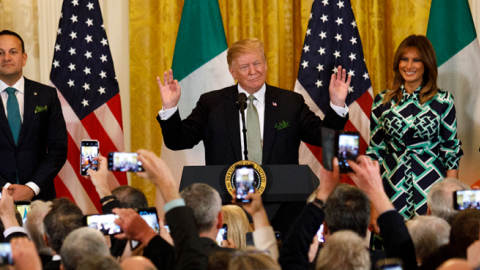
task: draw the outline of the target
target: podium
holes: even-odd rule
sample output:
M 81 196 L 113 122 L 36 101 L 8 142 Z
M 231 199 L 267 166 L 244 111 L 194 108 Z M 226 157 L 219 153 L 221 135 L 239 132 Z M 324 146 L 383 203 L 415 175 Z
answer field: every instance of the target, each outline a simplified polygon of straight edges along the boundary
M 319 185 L 319 179 L 312 171 L 308 165 L 261 165 L 265 172 L 267 180 L 266 188 L 262 196 L 263 203 L 273 227 L 282 233 L 282 237 L 285 237 L 291 225 L 295 220 L 305 205 L 307 199 L 313 191 L 315 191 Z M 213 166 L 184 166 L 180 184 L 180 191 L 192 184 L 197 183 L 205 183 L 217 190 L 220 194 L 223 204 L 230 204 L 232 198 L 225 186 L 225 176 L 230 166 L 224 165 L 217 165 Z

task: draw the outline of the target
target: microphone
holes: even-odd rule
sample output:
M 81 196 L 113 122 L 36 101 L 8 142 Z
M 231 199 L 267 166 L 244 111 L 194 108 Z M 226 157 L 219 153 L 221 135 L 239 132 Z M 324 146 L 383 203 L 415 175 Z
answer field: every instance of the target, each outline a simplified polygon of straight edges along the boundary
M 247 107 L 247 98 L 245 93 L 239 93 L 238 96 L 238 101 L 236 103 L 237 108 L 241 111 L 243 112 Z

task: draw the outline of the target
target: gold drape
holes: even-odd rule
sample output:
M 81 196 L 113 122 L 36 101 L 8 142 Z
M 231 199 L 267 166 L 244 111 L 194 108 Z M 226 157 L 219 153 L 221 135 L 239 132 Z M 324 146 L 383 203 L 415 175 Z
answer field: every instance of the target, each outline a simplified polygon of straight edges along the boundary
M 180 0 L 161 1 L 153 0 L 130 0 L 130 77 L 132 133 L 132 151 L 142 148 L 148 149 L 160 154 L 162 138 L 160 129 L 155 117 L 161 107 L 161 101 L 155 77 L 171 67 L 176 37 L 184 1 Z M 264 41 L 268 65 L 267 82 L 272 85 L 287 89 L 293 90 L 296 78 L 303 45 L 303 41 L 308 22 L 313 0 L 264 0 L 260 1 L 250 0 L 219 0 L 228 45 L 243 38 L 256 37 Z M 400 42 L 409 34 L 426 34 L 431 0 L 351 0 L 362 40 L 365 58 L 375 94 L 382 91 L 392 77 L 392 67 L 393 55 Z M 143 180 L 134 176 L 132 180 L 132 185 L 145 191 L 152 206 L 154 201 L 154 188 Z

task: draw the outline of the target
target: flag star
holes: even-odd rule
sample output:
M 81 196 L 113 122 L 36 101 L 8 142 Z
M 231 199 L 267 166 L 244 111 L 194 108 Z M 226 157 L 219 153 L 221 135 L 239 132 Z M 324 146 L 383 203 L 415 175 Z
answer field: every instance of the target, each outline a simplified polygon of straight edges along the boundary
M 71 2 L 73 5 L 74 6 L 80 5 L 78 3 L 79 0 L 74 0 Z
M 106 55 L 102 55 L 100 58 L 102 62 L 102 63 L 107 61 L 107 56 Z
M 72 39 L 72 40 L 76 38 L 77 38 L 77 33 L 72 31 L 70 35 L 69 35 Z
M 83 85 L 83 88 L 86 90 L 84 91 L 90 90 L 90 85 L 86 83 Z
M 352 70 L 349 70 L 348 75 L 353 76 L 351 77 L 355 76 L 354 72 L 356 71 Z
M 54 59 L 53 65 L 55 68 L 60 66 L 59 63 L 59 61 L 55 60 Z
M 101 27 L 104 28 L 104 24 L 102 24 Z
M 348 88 L 348 93 L 350 93 L 354 92 L 353 88 L 355 87 L 351 86 L 349 87 Z
M 316 84 L 317 88 L 320 88 L 318 87 L 323 86 L 323 81 L 317 80 L 315 84 Z
M 105 88 L 104 87 L 100 87 L 98 91 L 100 94 L 101 96 L 101 94 L 105 94 Z
M 318 51 L 320 54 L 321 55 L 325 54 L 325 48 L 320 47 L 320 49 Z
M 337 41 L 337 42 L 341 40 L 342 40 L 342 35 L 341 35 L 337 33 L 337 36 L 336 34 L 335 38 Z
M 94 9 L 94 4 L 89 2 L 87 5 L 87 6 L 89 10 Z
M 354 29 L 357 25 L 355 21 L 352 21 L 351 25 L 352 25 Z
M 324 70 L 324 66 L 320 64 L 317 66 L 317 68 L 319 72 L 323 70 Z
M 306 34 L 307 36 L 311 35 L 311 29 L 307 29 Z
M 343 1 L 339 1 L 337 4 L 340 10 L 342 7 L 344 7 L 344 2 Z
M 101 71 L 101 73 L 99 75 L 103 78 L 101 79 L 106 78 L 106 72 L 105 71 Z
M 72 15 L 72 17 L 70 18 L 72 21 L 72 23 L 78 22 L 78 18 L 77 20 L 78 16 Z
M 324 15 L 320 18 L 323 22 L 328 21 L 328 16 L 324 14 L 322 14 Z
M 309 18 L 312 19 L 313 15 L 314 14 L 310 13 Z
M 369 74 L 365 72 L 363 76 L 365 79 L 365 80 L 369 79 Z
M 327 37 L 326 35 L 326 32 L 320 31 L 322 32 L 318 35 L 322 38 L 320 39 L 323 39 Z
M 356 60 L 356 54 L 351 53 L 349 57 L 351 61 Z
M 74 85 L 74 81 L 70 79 L 68 82 L 68 85 L 71 87 L 75 86 Z
M 352 44 L 353 46 L 356 42 L 357 44 L 357 38 L 353 37 L 350 39 L 350 41 Z
M 91 69 L 87 67 L 85 67 L 84 71 L 85 75 L 91 74 Z
M 328 0 L 324 0 L 321 2 L 325 5 L 323 6 L 329 5 L 329 4 Z
M 76 49 L 72 47 L 71 47 L 68 52 L 72 55 L 75 54 L 76 54 Z
M 309 46 L 305 45 L 303 49 L 305 53 L 309 51 Z
M 334 74 L 337 74 L 337 68 L 335 66 L 332 71 L 333 71 Z
M 83 101 L 81 102 L 84 107 L 89 106 L 88 101 L 89 100 L 83 99 Z
M 57 30 L 57 35 L 61 35 L 61 28 L 60 28 L 58 29 Z
M 87 42 L 87 43 L 92 42 L 92 36 L 88 35 L 87 35 L 85 39 Z
M 88 51 L 85 53 L 85 55 L 87 59 L 92 58 L 92 53 Z
M 70 64 L 68 67 L 70 70 L 71 71 L 75 70 L 75 64 L 71 63 Z
M 63 12 L 61 12 L 61 14 L 60 18 L 63 18 Z
M 304 69 L 308 67 L 308 62 L 304 60 L 302 64 L 300 65 L 302 65 Z
M 102 39 L 101 44 L 102 42 L 103 46 L 106 46 L 108 43 L 106 39 L 104 39 L 106 38 Z
M 60 46 L 61 45 L 57 44 L 55 46 L 55 51 L 60 51 Z
M 335 51 L 334 55 L 335 57 L 336 58 L 341 57 L 340 54 L 340 52 L 339 51 Z
M 92 26 L 93 24 L 93 20 L 89 18 L 89 20 L 88 18 L 86 22 L 85 22 L 88 26 Z
M 335 21 L 338 25 L 339 26 L 341 24 L 343 24 L 343 18 L 340 18 L 338 16 L 336 21 Z

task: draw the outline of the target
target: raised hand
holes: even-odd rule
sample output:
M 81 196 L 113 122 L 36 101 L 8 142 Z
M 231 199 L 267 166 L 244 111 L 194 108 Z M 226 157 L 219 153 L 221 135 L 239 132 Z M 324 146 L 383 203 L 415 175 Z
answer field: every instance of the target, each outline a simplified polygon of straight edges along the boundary
M 344 107 L 346 98 L 348 93 L 348 89 L 350 85 L 351 79 L 351 75 L 348 75 L 348 80 L 346 74 L 346 69 L 342 69 L 342 67 L 338 65 L 337 73 L 332 74 L 330 83 L 329 88 L 330 97 L 333 104 L 340 107 Z
M 167 72 L 166 70 L 164 73 L 164 85 L 158 75 L 157 82 L 159 86 L 160 90 L 161 98 L 162 98 L 163 110 L 169 109 L 177 106 L 179 100 L 181 95 L 181 88 L 177 80 L 173 80 L 173 72 L 171 69 Z

